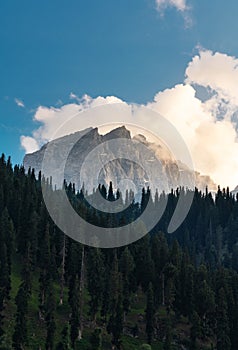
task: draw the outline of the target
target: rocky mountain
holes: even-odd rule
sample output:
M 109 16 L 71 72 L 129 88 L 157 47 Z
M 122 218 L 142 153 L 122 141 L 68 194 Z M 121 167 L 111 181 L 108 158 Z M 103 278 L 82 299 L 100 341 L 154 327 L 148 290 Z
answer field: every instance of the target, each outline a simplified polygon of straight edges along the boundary
M 180 162 L 175 161 L 169 151 L 164 144 L 153 143 L 148 141 L 145 136 L 140 134 L 132 137 L 130 131 L 124 126 L 115 129 L 104 135 L 100 134 L 97 128 L 91 128 L 62 137 L 45 144 L 40 150 L 33 153 L 25 155 L 23 163 L 26 170 L 30 167 L 35 169 L 36 174 L 42 169 L 44 157 L 47 151 L 47 158 L 50 159 L 50 175 L 52 176 L 53 182 L 58 187 L 62 187 L 62 177 L 58 175 L 63 173 L 67 182 L 74 183 L 77 189 L 84 185 L 85 189 L 91 192 L 99 183 L 108 185 L 111 180 L 114 188 L 118 188 L 123 192 L 127 189 L 131 189 L 136 193 L 141 191 L 142 187 L 150 186 L 154 193 L 156 189 L 167 192 L 179 186 L 187 186 L 195 176 L 195 184 L 199 189 L 204 190 L 207 185 L 210 190 L 215 190 L 216 186 L 209 176 L 202 176 L 197 172 L 193 173 L 190 169 Z
M 238 187 L 237 185 L 233 191 L 231 191 L 232 195 L 237 196 L 238 194 Z

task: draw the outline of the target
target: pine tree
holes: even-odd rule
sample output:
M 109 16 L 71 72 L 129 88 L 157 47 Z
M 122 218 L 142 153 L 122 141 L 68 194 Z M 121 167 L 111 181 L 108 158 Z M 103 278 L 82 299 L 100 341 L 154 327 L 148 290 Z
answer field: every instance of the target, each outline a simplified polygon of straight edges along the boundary
M 198 348 L 197 340 L 201 335 L 201 321 L 199 316 L 196 311 L 194 311 L 191 318 L 192 325 L 190 331 L 190 350 L 197 350 Z
M 4 320 L 4 314 L 3 314 L 5 306 L 4 303 L 4 295 L 3 288 L 1 288 L 0 291 L 0 337 L 2 338 L 4 334 L 5 333 L 3 328 Z
M 110 315 L 107 327 L 108 334 L 112 334 L 112 344 L 116 346 L 117 349 L 120 349 L 120 345 L 121 341 L 120 338 L 123 328 L 123 318 L 122 297 L 122 293 L 121 289 L 122 279 L 118 269 L 118 263 L 117 252 L 115 249 L 113 259 L 112 270 L 110 278 L 109 293 L 109 311 Z
M 108 195 L 107 199 L 110 201 L 115 201 L 115 198 L 113 192 L 113 188 L 112 183 L 110 180 L 109 190 L 108 191 Z
M 79 283 L 80 285 L 79 279 L 77 274 L 73 281 L 72 292 L 70 302 L 71 307 L 71 311 L 70 326 L 71 326 L 70 333 L 72 347 L 74 348 L 75 342 L 75 341 L 81 337 L 80 332 L 80 299 L 79 301 L 80 293 L 80 288 Z
M 198 271 L 197 277 L 195 281 L 196 285 L 195 294 L 195 308 L 201 319 L 204 319 L 210 313 L 214 312 L 215 307 L 214 292 L 210 286 L 207 281 L 208 279 L 208 274 L 207 270 L 205 266 L 200 266 L 199 270 Z
M 63 234 L 63 238 L 62 255 L 61 267 L 60 280 L 60 305 L 63 305 L 64 292 L 65 280 L 65 269 L 66 251 L 66 236 L 67 235 Z
M 96 328 L 92 334 L 90 338 L 91 348 L 91 350 L 102 350 L 102 339 L 101 334 L 102 332 L 100 328 Z
M 39 282 L 40 286 L 39 291 L 39 306 L 40 318 L 45 315 L 46 309 L 45 305 L 46 303 L 46 298 L 47 292 L 49 288 L 51 279 L 50 262 L 50 251 L 49 224 L 47 224 L 45 229 L 43 233 L 43 235 L 40 246 L 40 273 Z
M 149 283 L 153 280 L 153 275 L 154 269 L 153 262 L 151 258 L 151 254 L 150 239 L 149 235 L 146 235 L 146 236 L 142 238 L 137 242 L 136 242 L 134 255 L 135 265 L 135 272 L 137 280 L 137 285 L 141 285 L 142 288 L 144 292 L 146 292 L 148 288 Z M 138 224 L 138 229 L 144 230 L 145 228 L 141 222 L 139 227 L 139 225 Z
M 90 248 L 87 257 L 87 284 L 88 290 L 90 297 L 90 314 L 92 318 L 95 327 L 96 321 L 96 316 L 98 312 L 102 302 L 103 288 L 104 287 L 103 282 L 104 267 L 103 262 L 103 258 L 102 254 L 100 250 L 96 248 Z
M 168 261 L 169 257 L 169 250 L 167 242 L 165 236 L 162 232 L 158 233 L 157 235 L 157 233 L 152 236 L 151 251 L 151 255 L 155 269 L 154 267 L 154 279 L 153 284 L 156 304 L 157 306 L 160 302 L 163 306 L 165 303 L 165 284 L 164 277 L 165 267 Z
M 46 317 L 45 317 L 47 329 L 46 343 L 45 344 L 46 350 L 52 350 L 54 345 L 54 338 L 56 327 L 55 318 L 54 320 L 55 306 L 55 300 L 52 282 L 49 287 L 48 293 L 46 301 Z
M 221 288 L 218 293 L 217 308 L 216 312 L 217 326 L 216 332 L 217 340 L 217 350 L 230 350 L 231 348 L 231 344 L 229 335 L 230 331 L 229 326 L 229 321 L 228 317 L 227 308 L 226 296 L 223 288 Z
M 120 349 L 121 347 L 121 339 L 120 339 L 123 329 L 123 318 L 122 299 L 121 294 L 120 294 L 116 303 L 114 312 L 110 316 L 107 328 L 108 333 L 112 334 L 112 343 L 115 347 L 116 345 L 116 349 Z
M 28 293 L 23 283 L 20 287 L 18 293 L 15 300 L 17 308 L 15 324 L 15 327 L 12 339 L 13 342 L 12 345 L 14 349 L 19 350 L 24 349 L 25 345 L 27 345 L 28 341 L 27 327 L 28 321 L 27 323 L 28 302 Z
M 146 315 L 146 326 L 147 340 L 149 344 L 151 344 L 153 340 L 154 330 L 154 319 L 155 315 L 154 300 L 154 295 L 153 290 L 152 283 L 150 283 L 149 286 L 147 293 Z
M 120 270 L 122 274 L 123 288 L 123 302 L 124 320 L 127 313 L 129 312 L 131 300 L 131 292 L 133 287 L 132 283 L 133 279 L 133 274 L 135 266 L 133 257 L 128 248 L 129 247 L 126 247 L 121 256 L 120 261 Z
M 70 345 L 71 341 L 70 340 L 70 335 L 68 323 L 63 329 L 61 333 L 61 339 L 62 339 L 58 344 L 56 348 L 56 350 L 72 350 L 71 346 Z
M 171 320 L 169 316 L 166 321 L 166 328 L 165 341 L 163 349 L 166 350 L 172 350 L 172 329 Z
M 4 242 L 0 242 L 0 267 L 1 271 L 0 278 L 0 290 L 2 295 L 3 301 L 4 304 L 5 300 L 9 298 L 10 286 L 10 278 L 8 265 L 7 258 L 7 248 L 5 242 L 3 241 Z
M 13 247 L 14 231 L 13 223 L 9 216 L 8 210 L 5 208 L 2 213 L 0 220 L 0 266 L 1 270 L 0 283 L 0 288 L 4 288 L 4 298 L 9 299 L 9 295 L 11 288 L 11 283 L 10 279 L 11 271 L 11 259 Z
M 14 240 L 14 225 L 12 220 L 9 214 L 9 212 L 7 208 L 5 208 L 2 213 L 0 220 L 0 225 L 3 237 L 5 238 L 7 246 L 7 252 L 9 269 L 10 271 L 11 263 L 11 257 L 13 248 Z

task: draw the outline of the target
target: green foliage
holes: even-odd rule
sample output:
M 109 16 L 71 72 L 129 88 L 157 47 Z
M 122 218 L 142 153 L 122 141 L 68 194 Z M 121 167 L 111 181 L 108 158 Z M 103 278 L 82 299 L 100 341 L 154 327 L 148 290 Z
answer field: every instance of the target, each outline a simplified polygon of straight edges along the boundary
M 153 339 L 154 331 L 154 319 L 155 313 L 154 300 L 154 296 L 152 284 L 150 282 L 147 294 L 147 298 L 146 315 L 146 330 L 148 343 L 151 344 Z
M 90 338 L 91 348 L 91 350 L 102 350 L 102 335 L 101 337 L 102 330 L 100 328 L 96 328 L 92 334 Z
M 218 190 L 215 200 L 207 190 L 204 194 L 195 189 L 193 203 L 190 211 L 182 226 L 172 235 L 168 235 L 166 231 L 180 194 L 179 190 L 171 192 L 168 198 L 167 208 L 161 220 L 151 233 L 129 246 L 116 249 L 98 249 L 85 247 L 69 238 L 62 240 L 63 235 L 50 219 L 44 204 L 41 191 L 41 183 L 50 188 L 50 184 L 41 176 L 37 180 L 32 169 L 26 175 L 22 167 L 16 166 L 12 169 L 11 162 L 2 155 L 0 161 L 0 349 L 7 348 L 32 350 L 41 348 L 63 350 L 81 349 L 94 350 L 108 350 L 113 346 L 118 349 L 128 350 L 149 349 L 172 349 L 173 341 L 178 348 L 183 342 L 193 350 L 197 348 L 204 348 L 210 344 L 218 350 L 237 350 L 238 339 L 238 198 L 233 198 L 229 190 Z M 143 190 L 141 203 L 135 203 L 132 192 L 127 192 L 126 201 L 133 203 L 118 215 L 111 215 L 100 213 L 90 207 L 85 199 L 83 190 L 77 194 L 73 185 L 64 185 L 73 207 L 92 223 L 104 226 L 127 224 L 140 215 L 147 205 L 150 190 Z M 97 188 L 108 201 L 116 200 L 111 182 L 108 191 L 104 185 Z M 85 251 L 85 283 L 81 286 L 81 277 L 82 251 Z M 165 199 L 157 194 L 151 209 L 156 211 Z M 146 228 L 142 221 L 138 221 L 137 228 L 140 233 L 146 233 Z M 118 190 L 116 195 L 123 210 L 124 203 Z M 60 190 L 54 192 L 58 199 Z M 143 344 L 147 340 L 151 345 Z M 61 298 L 63 303 L 59 304 Z
M 198 345 L 197 340 L 201 335 L 201 320 L 199 316 L 195 310 L 192 315 L 192 320 L 191 318 L 192 325 L 190 331 L 190 345 L 191 349 L 195 349 L 194 350 L 198 349 Z
M 56 350 L 72 350 L 71 346 L 69 345 L 71 344 L 69 328 L 68 323 L 63 329 L 61 335 L 61 340 L 57 345 Z
M 217 333 L 216 331 L 217 339 L 217 350 L 230 350 L 231 348 L 230 333 L 229 325 L 229 321 L 227 311 L 227 305 L 225 292 L 223 288 L 221 288 L 218 293 L 217 314 Z
M 90 314 L 93 320 L 96 322 L 96 315 L 99 310 L 102 301 L 103 293 L 103 286 L 104 288 L 103 280 L 104 270 L 103 257 L 101 252 L 99 249 L 91 248 L 90 248 L 88 253 L 87 262 L 87 274 L 88 290 L 90 297 Z
M 151 345 L 147 344 L 142 344 L 139 349 L 140 350 L 151 350 Z
M 75 345 L 73 349 L 76 350 L 89 350 L 90 348 L 90 343 L 89 341 L 85 339 L 80 339 L 82 340 L 77 340 L 75 343 Z
M 71 296 L 72 298 L 70 303 L 71 305 L 71 313 L 70 322 L 71 330 L 70 332 L 72 347 L 74 347 L 76 340 L 79 336 L 80 318 L 80 303 L 79 298 L 80 294 L 79 285 L 79 281 L 78 276 L 76 276 L 72 288 Z
M 12 339 L 13 344 L 12 344 L 14 349 L 19 350 L 25 347 L 28 343 L 27 324 L 28 298 L 28 293 L 26 289 L 25 288 L 24 284 L 22 284 L 19 289 L 18 293 L 15 300 L 17 308 L 15 328 Z

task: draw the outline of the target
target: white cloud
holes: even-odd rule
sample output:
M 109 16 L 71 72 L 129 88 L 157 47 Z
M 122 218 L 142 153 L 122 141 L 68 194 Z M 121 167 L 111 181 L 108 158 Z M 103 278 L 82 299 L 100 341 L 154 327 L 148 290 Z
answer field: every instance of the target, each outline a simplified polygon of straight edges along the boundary
M 181 84 L 157 94 L 153 102 L 147 105 L 167 118 L 176 128 L 183 137 L 192 156 L 194 164 L 194 168 L 204 174 L 210 175 L 216 183 L 225 186 L 230 185 L 234 188 L 237 182 L 238 166 L 238 160 L 237 156 L 238 152 L 237 134 L 234 125 L 228 120 L 224 119 L 218 120 L 209 109 L 206 102 L 203 102 L 196 97 L 196 91 L 190 84 Z
M 76 100 L 78 102 L 82 101 L 81 100 L 75 93 L 71 92 L 69 96 L 70 99 L 72 100 Z
M 238 172 L 238 136 L 236 130 L 238 123 L 234 123 L 234 117 L 238 110 L 238 74 L 237 70 L 238 59 L 227 55 L 200 49 L 199 53 L 189 63 L 186 70 L 184 83 L 176 85 L 172 88 L 161 91 L 156 94 L 153 101 L 146 106 L 156 111 L 168 119 L 177 129 L 185 141 L 191 153 L 196 170 L 211 176 L 218 185 L 234 187 L 238 184 L 237 176 Z M 34 131 L 32 137 L 22 137 L 21 142 L 27 152 L 35 150 L 37 146 L 51 139 L 60 126 L 80 111 L 91 109 L 93 113 L 95 107 L 105 104 L 123 102 L 114 96 L 92 98 L 85 95 L 74 103 L 64 105 L 59 108 L 40 106 L 35 114 L 34 119 L 42 124 Z M 206 100 L 200 98 L 196 91 L 197 86 L 210 90 Z M 112 121 L 116 122 L 116 106 L 110 109 Z M 61 131 L 61 135 L 76 131 L 73 123 L 69 129 Z M 153 125 L 147 127 L 153 131 Z M 125 125 L 128 120 L 125 114 Z M 125 106 L 130 106 L 125 101 Z M 94 117 L 97 118 L 97 110 Z
M 238 172 L 238 136 L 236 130 L 238 123 L 234 123 L 234 117 L 238 110 L 238 59 L 221 53 L 212 53 L 211 51 L 200 49 L 199 54 L 194 57 L 187 67 L 185 83 L 159 93 L 155 96 L 154 101 L 148 105 L 159 112 L 172 122 L 176 127 L 185 140 L 192 155 L 196 168 L 204 174 L 210 174 L 217 184 L 224 186 L 230 184 L 233 188 L 238 182 L 237 178 Z M 204 101 L 196 96 L 196 86 L 201 86 L 209 91 L 208 98 Z
M 18 107 L 24 108 L 25 107 L 24 103 L 21 99 L 17 98 L 14 99 L 14 100 Z
M 201 50 L 199 54 L 195 56 L 188 66 L 186 70 L 187 79 L 185 81 L 191 84 L 195 83 L 211 89 L 217 96 L 219 100 L 229 101 L 229 105 L 233 107 L 238 105 L 238 59 L 218 52 L 214 53 L 210 51 L 206 50 Z
M 181 13 L 184 19 L 185 24 L 185 28 L 189 28 L 191 27 L 193 23 L 190 11 L 190 6 L 188 6 L 187 1 L 188 0 L 156 0 L 156 7 L 162 16 L 167 8 L 174 8 Z
M 163 10 L 168 7 L 174 7 L 179 11 L 183 12 L 187 10 L 188 8 L 186 1 L 187 0 L 156 0 L 157 9 L 160 11 Z
M 39 149 L 39 145 L 38 145 L 36 140 L 32 137 L 26 136 L 21 136 L 21 139 L 20 137 L 22 147 L 25 149 L 26 153 L 32 153 Z
M 106 104 L 120 103 L 123 101 L 118 98 L 113 96 L 102 97 L 100 96 L 94 99 L 87 95 L 84 95 L 80 100 L 79 98 L 80 103 L 73 103 L 67 104 L 57 108 L 55 107 L 51 107 L 39 106 L 36 111 L 34 117 L 34 121 L 40 122 L 41 126 L 37 129 L 33 131 L 32 137 L 28 137 L 22 136 L 21 141 L 22 147 L 25 149 L 26 153 L 30 153 L 40 148 L 40 146 L 49 141 L 53 138 L 57 130 L 65 123 L 74 116 L 87 109 L 92 109 L 98 106 Z M 72 124 L 69 129 L 61 129 L 57 136 L 63 136 L 68 133 L 72 133 L 76 131 L 74 123 Z M 82 121 L 82 129 L 85 127 Z M 34 144 L 32 140 L 36 140 Z

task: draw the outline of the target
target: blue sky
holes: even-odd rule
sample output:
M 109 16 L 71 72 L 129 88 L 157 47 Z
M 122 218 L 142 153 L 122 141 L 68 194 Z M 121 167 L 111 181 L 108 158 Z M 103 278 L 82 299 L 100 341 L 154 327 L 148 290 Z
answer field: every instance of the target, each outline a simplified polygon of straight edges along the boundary
M 38 2 L 30 0 L 2 0 L 0 4 L 0 43 L 1 47 L 0 64 L 0 151 L 12 156 L 13 162 L 21 163 L 25 152 L 20 143 L 20 135 L 31 135 L 32 131 L 40 126 L 39 122 L 32 120 L 39 106 L 60 106 L 71 102 L 69 97 L 71 92 L 79 96 L 86 94 L 93 98 L 111 96 L 116 96 L 124 101 L 145 104 L 153 100 L 157 93 L 180 83 L 184 83 L 185 71 L 189 63 L 197 53 L 199 47 L 231 56 L 238 57 L 238 46 L 237 42 L 238 24 L 237 18 L 238 4 L 236 0 L 225 1 L 189 0 L 163 0 L 164 6 L 159 9 L 155 0 L 125 0 L 81 1 L 43 0 Z M 186 9 L 182 10 L 176 4 L 186 3 Z

